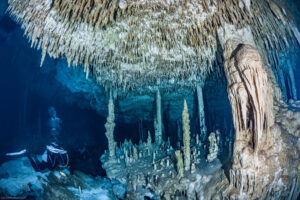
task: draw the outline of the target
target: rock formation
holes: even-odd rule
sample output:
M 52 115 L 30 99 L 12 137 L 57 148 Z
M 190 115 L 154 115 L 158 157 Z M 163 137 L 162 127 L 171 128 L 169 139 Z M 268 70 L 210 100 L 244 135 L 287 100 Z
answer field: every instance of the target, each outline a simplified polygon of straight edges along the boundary
M 206 128 L 205 119 L 204 104 L 203 95 L 202 87 L 198 85 L 197 86 L 198 109 L 199 120 L 200 128 L 201 138 L 204 139 L 206 138 L 206 130 L 207 132 Z
M 184 173 L 184 168 L 182 155 L 180 150 L 179 150 L 175 151 L 175 153 L 177 162 L 176 165 L 178 176 L 179 177 L 183 177 Z
M 160 86 L 162 82 L 163 84 L 171 83 L 182 86 L 195 86 L 203 81 L 206 75 L 213 71 L 220 71 L 216 64 L 222 62 L 219 55 L 216 30 L 230 23 L 238 28 L 249 26 L 254 35 L 255 41 L 259 42 L 261 47 L 269 49 L 281 49 L 297 41 L 296 38 L 300 38 L 294 24 L 273 0 L 268 1 L 254 0 L 249 1 L 235 0 L 202 0 L 190 2 L 172 0 L 167 2 L 154 1 L 148 2 L 139 0 L 135 1 L 121 0 L 123 1 L 73 0 L 48 1 L 40 0 L 9 0 L 9 12 L 17 22 L 21 23 L 26 35 L 34 47 L 42 51 L 42 64 L 46 54 L 54 58 L 65 57 L 70 65 L 82 65 L 86 74 L 93 73 L 99 84 L 111 87 L 119 87 L 129 89 L 152 85 Z
M 72 175 L 69 170 L 65 169 L 62 171 L 57 170 L 49 171 L 36 172 L 31 165 L 29 159 L 26 157 L 22 157 L 7 162 L 0 166 L 0 193 L 2 199 L 44 199 L 48 200 L 55 199 L 90 199 L 99 200 L 110 199 L 114 200 L 119 199 L 124 199 L 126 191 L 125 185 L 120 184 L 118 181 L 109 181 L 109 180 L 99 176 L 95 177 L 76 170 Z
M 241 41 L 230 39 L 226 42 L 224 49 L 225 66 L 225 72 L 228 83 L 227 90 L 232 109 L 235 130 L 236 132 L 235 137 L 233 158 L 234 162 L 230 174 L 230 182 L 233 190 L 236 190 L 235 198 L 244 198 L 248 199 L 263 198 L 263 199 L 274 198 L 278 199 L 289 196 L 296 200 L 299 193 L 295 188 L 299 175 L 299 158 L 296 162 L 292 160 L 297 158 L 299 154 L 299 148 L 293 148 L 293 141 L 299 141 L 299 139 L 287 133 L 284 129 L 274 122 L 274 116 L 278 105 L 278 100 L 274 96 L 275 104 L 273 102 L 272 84 L 265 69 L 262 59 L 256 48 L 250 45 L 240 43 Z
M 190 169 L 191 162 L 190 159 L 191 154 L 190 149 L 190 127 L 189 123 L 190 123 L 188 111 L 187 104 L 185 100 L 184 103 L 184 108 L 182 114 L 183 133 L 184 155 L 184 167 L 185 171 L 191 170 Z
M 159 90 L 156 93 L 156 116 L 154 120 L 155 137 L 155 143 L 157 144 L 161 144 L 162 142 L 162 121 L 161 104 L 161 96 Z
M 267 74 L 263 67 L 262 61 L 258 51 L 250 45 L 240 45 L 236 53 L 234 58 L 225 62 L 225 71 L 228 83 L 228 92 L 230 103 L 231 101 L 234 123 L 236 133 L 240 133 L 242 134 L 236 134 L 236 141 L 241 141 L 246 142 L 242 146 L 246 144 L 252 146 L 256 154 L 260 148 L 263 136 L 263 132 L 267 132 L 274 123 L 273 106 L 272 91 L 270 83 L 269 85 Z M 253 136 L 247 138 L 247 141 L 243 141 L 245 139 L 244 135 L 249 135 L 249 133 L 242 133 L 243 132 L 249 132 Z M 233 41 L 228 40 L 226 47 L 232 45 Z M 242 136 L 242 139 L 237 137 Z
M 114 119 L 115 121 L 114 109 L 114 105 L 112 97 L 112 92 L 110 92 L 110 95 L 108 107 L 108 114 L 107 121 L 105 125 L 106 130 L 105 134 L 108 140 L 109 157 L 113 160 L 115 159 L 115 155 L 116 143 L 114 140 L 114 130 L 115 126 Z
M 209 142 L 209 154 L 207 156 L 207 161 L 210 162 L 211 162 L 217 158 L 218 152 L 218 145 L 217 140 L 216 133 L 212 132 L 209 136 L 208 138 Z
M 116 179 L 122 183 L 127 185 L 128 192 L 126 198 L 129 199 L 144 199 L 145 196 L 149 197 L 157 195 L 157 199 L 181 199 L 214 198 L 220 194 L 215 191 L 222 191 L 230 185 L 221 167 L 221 163 L 217 160 L 204 166 L 205 161 L 201 162 L 200 152 L 203 151 L 200 141 L 196 142 L 191 142 L 190 133 L 189 117 L 186 100 L 184 103 L 184 108 L 182 113 L 183 135 L 184 144 L 177 151 L 171 146 L 170 141 L 163 141 L 159 144 L 151 142 L 151 136 L 149 131 L 147 142 L 141 142 L 137 146 L 126 140 L 116 149 L 116 159 L 120 162 L 111 162 L 109 152 L 106 151 L 101 157 L 102 166 L 106 171 L 107 175 L 111 180 Z M 218 145 L 215 141 L 214 146 Z M 205 173 L 209 170 L 209 174 Z

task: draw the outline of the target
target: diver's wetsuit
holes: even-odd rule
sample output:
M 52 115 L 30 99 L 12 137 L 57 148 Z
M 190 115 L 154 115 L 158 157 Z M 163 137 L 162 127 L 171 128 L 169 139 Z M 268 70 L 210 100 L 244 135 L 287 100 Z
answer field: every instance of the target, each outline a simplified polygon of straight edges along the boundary
M 69 158 L 67 153 L 68 152 L 61 148 L 59 148 L 55 143 L 51 143 L 53 144 L 47 145 L 46 150 L 42 156 L 41 160 L 40 158 L 39 160 L 37 156 L 28 155 L 28 157 L 33 167 L 36 171 L 41 171 L 47 168 L 51 170 L 57 168 L 63 168 L 67 167 L 69 162 Z

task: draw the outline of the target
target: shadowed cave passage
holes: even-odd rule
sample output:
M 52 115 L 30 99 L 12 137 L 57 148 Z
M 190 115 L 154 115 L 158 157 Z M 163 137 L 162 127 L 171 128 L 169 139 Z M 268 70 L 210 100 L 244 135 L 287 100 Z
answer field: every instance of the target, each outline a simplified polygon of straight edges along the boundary
M 196 91 L 192 89 L 186 89 L 179 99 L 174 100 L 173 105 L 169 98 L 177 91 L 171 92 L 167 92 L 161 91 L 162 101 L 162 107 L 164 130 L 163 137 L 165 141 L 169 137 L 172 144 L 175 145 L 178 140 L 182 140 L 182 136 L 177 136 L 182 134 L 182 127 L 181 110 L 183 107 L 183 100 L 187 98 L 189 108 L 191 132 L 194 138 L 196 134 L 200 134 L 199 119 L 198 113 L 197 96 Z M 223 140 L 227 136 L 229 136 L 233 130 L 231 110 L 226 91 L 226 85 L 221 81 L 213 83 L 215 84 L 209 83 L 203 87 L 203 91 L 205 114 L 205 119 L 208 133 L 218 130 L 220 130 Z M 153 136 L 153 120 L 147 120 L 136 119 L 131 121 L 131 123 L 127 123 L 129 127 L 134 127 L 135 131 L 131 130 L 134 134 L 124 132 L 123 134 L 121 126 L 117 125 L 123 120 L 118 121 L 118 117 L 120 115 L 118 108 L 118 100 L 116 100 L 116 113 L 117 117 L 116 124 L 116 132 L 115 136 L 117 141 L 123 140 L 126 138 L 127 140 L 131 139 L 134 143 L 138 143 L 142 136 L 142 141 L 146 141 L 147 137 L 147 131 L 149 130 Z M 153 101 L 151 106 L 153 110 L 149 113 L 145 113 L 145 115 L 154 117 L 155 113 L 155 101 Z M 130 113 L 123 113 L 126 115 L 130 115 Z M 139 109 L 138 104 L 135 109 Z M 119 137 L 119 133 L 123 135 Z

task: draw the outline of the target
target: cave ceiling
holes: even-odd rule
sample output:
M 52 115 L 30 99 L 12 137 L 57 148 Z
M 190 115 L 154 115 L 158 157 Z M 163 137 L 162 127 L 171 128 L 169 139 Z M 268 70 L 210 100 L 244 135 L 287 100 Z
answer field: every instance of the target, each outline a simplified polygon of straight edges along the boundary
M 198 84 L 203 84 L 207 76 L 213 73 L 222 76 L 223 66 L 222 54 L 219 43 L 218 32 L 233 26 L 233 30 L 247 27 L 259 47 L 263 51 L 269 48 L 283 49 L 300 38 L 293 21 L 289 12 L 283 8 L 280 2 L 254 0 L 250 1 L 236 0 L 202 0 L 180 1 L 173 0 L 167 1 L 116 0 L 112 1 L 104 0 L 9 0 L 9 13 L 22 27 L 32 46 L 42 50 L 41 66 L 46 55 L 55 58 L 66 58 L 69 65 L 78 66 L 83 66 L 86 74 L 94 77 L 98 84 L 111 88 L 134 89 L 157 87 L 193 87 Z

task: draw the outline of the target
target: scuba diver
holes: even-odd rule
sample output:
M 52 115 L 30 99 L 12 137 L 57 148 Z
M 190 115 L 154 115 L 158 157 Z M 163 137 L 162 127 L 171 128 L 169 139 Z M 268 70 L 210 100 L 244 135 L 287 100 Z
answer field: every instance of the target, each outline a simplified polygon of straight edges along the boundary
M 50 144 L 46 146 L 46 149 L 42 155 L 35 155 L 31 154 L 25 149 L 21 151 L 12 153 L 7 153 L 6 156 L 13 157 L 18 157 L 26 155 L 30 161 L 35 171 L 42 171 L 47 168 L 50 170 L 57 169 L 62 169 L 67 167 L 69 163 L 69 157 L 67 151 L 65 150 L 58 144 L 61 127 L 61 119 L 57 116 L 56 111 L 54 107 L 50 107 L 49 110 L 49 114 L 50 118 L 48 122 L 49 127 L 52 140 Z

